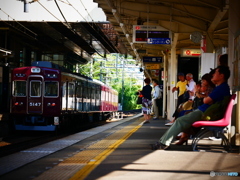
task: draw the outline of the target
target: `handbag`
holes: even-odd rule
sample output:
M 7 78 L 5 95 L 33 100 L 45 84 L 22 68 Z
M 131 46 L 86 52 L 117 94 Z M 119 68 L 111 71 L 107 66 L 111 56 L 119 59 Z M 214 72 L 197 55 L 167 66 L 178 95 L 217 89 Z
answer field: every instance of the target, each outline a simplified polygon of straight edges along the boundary
M 137 100 L 137 104 L 142 104 L 142 97 L 138 96 Z

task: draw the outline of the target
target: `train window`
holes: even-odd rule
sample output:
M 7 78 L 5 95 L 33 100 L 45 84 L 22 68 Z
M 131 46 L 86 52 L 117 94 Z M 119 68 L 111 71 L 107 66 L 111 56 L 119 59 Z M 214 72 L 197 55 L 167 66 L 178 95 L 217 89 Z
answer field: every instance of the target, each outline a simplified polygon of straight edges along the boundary
M 77 98 L 81 98 L 82 96 L 82 86 L 78 85 L 76 89 L 76 96 Z
M 58 82 L 46 81 L 45 84 L 45 92 L 44 96 L 49 96 L 54 97 L 52 96 L 57 97 L 58 95 Z
M 40 97 L 41 95 L 41 82 L 39 81 L 31 81 L 30 84 L 30 96 L 35 97 Z
M 14 81 L 13 84 L 13 96 L 26 96 L 26 81 Z
M 74 84 L 73 83 L 69 83 L 68 90 L 68 97 L 73 97 L 74 95 Z

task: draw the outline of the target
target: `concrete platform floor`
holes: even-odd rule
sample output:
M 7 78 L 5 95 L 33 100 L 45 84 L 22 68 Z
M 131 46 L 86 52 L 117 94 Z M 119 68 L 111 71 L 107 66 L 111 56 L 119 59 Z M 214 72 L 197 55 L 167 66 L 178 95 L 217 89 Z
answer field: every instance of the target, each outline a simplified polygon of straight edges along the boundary
M 90 180 L 96 179 L 101 180 L 120 180 L 124 179 L 129 180 L 150 180 L 154 179 L 171 180 L 191 179 L 196 180 L 219 179 L 240 179 L 240 177 L 232 177 L 226 176 L 222 173 L 233 172 L 240 172 L 240 156 L 238 151 L 231 153 L 226 153 L 223 149 L 211 150 L 207 152 L 192 152 L 191 141 L 189 139 L 189 146 L 184 145 L 182 146 L 172 145 L 170 150 L 165 151 L 161 150 L 152 151 L 149 144 L 155 143 L 168 128 L 168 127 L 164 125 L 167 121 L 163 119 L 159 120 L 151 120 L 151 123 L 143 125 L 134 133 L 110 155 L 88 175 L 85 179 Z M 218 144 L 221 142 L 206 140 L 202 143 Z M 214 177 L 210 177 L 210 171 L 212 176 L 214 175 L 213 171 L 216 172 Z

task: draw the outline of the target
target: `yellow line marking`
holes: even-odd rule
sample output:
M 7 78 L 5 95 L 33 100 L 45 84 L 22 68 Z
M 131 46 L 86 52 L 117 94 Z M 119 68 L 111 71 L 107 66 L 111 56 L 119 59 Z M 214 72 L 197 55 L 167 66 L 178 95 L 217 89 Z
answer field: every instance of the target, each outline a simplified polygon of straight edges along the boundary
M 107 156 L 111 154 L 114 150 L 126 140 L 135 132 L 142 126 L 141 124 L 137 126 L 130 131 L 120 139 L 118 140 L 97 156 L 95 157 L 93 161 L 87 162 L 89 163 L 85 166 L 73 176 L 69 179 L 72 180 L 81 180 L 88 176 L 92 170 L 93 171 L 103 160 L 107 158 Z

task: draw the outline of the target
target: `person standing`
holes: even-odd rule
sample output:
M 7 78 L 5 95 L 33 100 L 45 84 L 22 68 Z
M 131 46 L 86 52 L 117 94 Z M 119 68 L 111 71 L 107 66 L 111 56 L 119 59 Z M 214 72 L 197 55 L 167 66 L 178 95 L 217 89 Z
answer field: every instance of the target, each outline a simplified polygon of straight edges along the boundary
M 193 75 L 190 73 L 189 72 L 186 76 L 186 81 L 187 79 L 188 83 L 186 87 L 187 91 L 189 94 L 189 98 L 185 99 L 184 101 L 190 100 L 191 101 L 192 101 L 194 100 L 194 96 L 195 92 L 194 91 L 196 84 L 194 80 L 193 79 Z
M 185 77 L 183 73 L 178 73 L 178 77 L 179 81 L 177 82 L 176 86 L 172 88 L 172 92 L 174 93 L 177 89 L 178 91 L 178 96 L 177 103 L 175 111 L 172 116 L 173 117 L 172 121 L 169 121 L 171 122 L 165 124 L 166 126 L 171 125 L 172 125 L 175 120 L 175 119 L 177 116 L 178 111 L 177 111 L 180 104 L 182 104 L 184 101 L 184 94 L 187 89 L 186 87 L 187 83 L 187 80 L 185 80 Z
M 154 114 L 154 115 L 153 119 L 156 120 L 158 119 L 159 115 L 159 101 L 161 97 L 162 99 L 162 95 L 161 90 L 159 86 L 158 80 L 154 79 L 152 79 L 152 82 L 154 89 L 153 97 L 152 102 L 152 111 Z
M 152 94 L 151 96 L 152 91 L 152 87 L 150 85 L 150 80 L 151 79 L 148 78 L 144 79 L 145 85 L 142 90 L 143 91 L 139 91 L 143 97 L 142 98 L 142 111 L 144 116 L 145 122 L 144 120 L 144 124 L 147 123 L 151 122 L 150 121 L 151 116 L 150 115 L 152 104 Z

